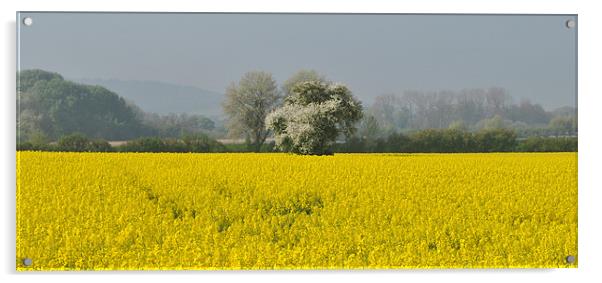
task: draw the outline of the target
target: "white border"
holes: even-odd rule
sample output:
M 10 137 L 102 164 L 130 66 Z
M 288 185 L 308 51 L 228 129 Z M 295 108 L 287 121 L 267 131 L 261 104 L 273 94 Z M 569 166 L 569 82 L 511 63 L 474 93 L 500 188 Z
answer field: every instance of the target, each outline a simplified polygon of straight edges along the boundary
M 600 149 L 602 145 L 599 125 L 602 89 L 601 53 L 602 15 L 595 1 L 502 1 L 424 1 L 398 2 L 382 0 L 323 0 L 295 1 L 257 0 L 253 1 L 235 0 L 208 2 L 196 2 L 183 0 L 126 2 L 122 0 L 84 1 L 0 0 L 2 25 L 0 84 L 2 88 L 1 132 L 2 188 L 0 210 L 0 242 L 1 246 L 0 263 L 2 282 L 78 282 L 85 280 L 94 282 L 142 280 L 146 282 L 160 282 L 173 279 L 179 281 L 212 281 L 217 280 L 267 282 L 280 282 L 284 280 L 294 282 L 332 281 L 336 279 L 342 282 L 421 280 L 453 282 L 513 282 L 517 281 L 548 282 L 589 282 L 602 279 L 597 272 L 602 264 L 600 216 L 602 204 L 601 193 L 602 187 L 598 177 L 600 170 L 596 165 L 601 158 Z M 164 272 L 36 273 L 18 274 L 14 271 L 15 179 L 15 87 L 16 44 L 15 20 L 16 11 L 137 11 L 174 12 L 330 12 L 353 13 L 539 13 L 578 14 L 579 44 L 579 212 L 579 269 L 540 270 L 436 270 L 366 271 L 260 271 Z

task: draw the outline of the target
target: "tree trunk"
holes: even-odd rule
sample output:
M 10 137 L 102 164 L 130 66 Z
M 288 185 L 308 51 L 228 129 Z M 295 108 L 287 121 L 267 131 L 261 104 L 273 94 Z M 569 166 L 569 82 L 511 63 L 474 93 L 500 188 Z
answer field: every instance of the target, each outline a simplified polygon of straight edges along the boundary
M 255 152 L 260 152 L 262 144 L 263 144 L 263 140 L 262 138 L 261 131 L 256 131 L 255 133 L 255 137 L 254 144 Z

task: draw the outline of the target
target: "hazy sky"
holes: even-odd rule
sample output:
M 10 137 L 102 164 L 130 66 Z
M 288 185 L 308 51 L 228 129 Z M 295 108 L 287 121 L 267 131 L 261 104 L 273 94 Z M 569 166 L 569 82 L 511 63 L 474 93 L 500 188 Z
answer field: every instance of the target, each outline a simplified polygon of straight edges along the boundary
M 368 103 L 377 95 L 413 90 L 458 90 L 464 88 L 504 87 L 518 101 L 525 98 L 541 104 L 548 109 L 560 106 L 575 106 L 576 60 L 576 28 L 568 29 L 564 23 L 575 16 L 481 15 L 341 15 L 295 14 L 190 14 L 24 13 L 20 17 L 30 16 L 34 24 L 28 27 L 20 23 L 20 69 L 39 68 L 58 72 L 69 78 L 90 78 L 132 80 L 152 80 L 194 86 L 223 93 L 229 83 L 237 80 L 248 70 L 262 70 L 271 72 L 279 84 L 299 69 L 314 69 L 333 80 L 347 84 L 358 97 Z

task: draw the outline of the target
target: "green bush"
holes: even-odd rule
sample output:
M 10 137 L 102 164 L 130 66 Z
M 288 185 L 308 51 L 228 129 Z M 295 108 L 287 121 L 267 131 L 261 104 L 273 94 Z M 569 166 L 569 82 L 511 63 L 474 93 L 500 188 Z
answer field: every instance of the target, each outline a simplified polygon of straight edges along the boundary
M 223 151 L 226 152 L 256 152 L 255 148 L 251 144 L 245 143 L 241 143 L 237 144 L 226 144 L 222 145 L 223 147 Z M 260 149 L 259 152 L 274 152 L 276 151 L 275 144 L 274 142 L 269 142 L 263 144 Z
M 91 140 L 84 135 L 80 133 L 74 133 L 69 135 L 63 136 L 59 139 L 58 143 L 55 145 L 48 144 L 37 148 L 38 150 L 53 151 L 78 152 L 109 152 L 114 150 L 107 141 L 99 139 L 95 140 Z
M 183 142 L 188 152 L 221 152 L 225 151 L 224 145 L 204 134 L 196 134 L 185 134 L 182 139 L 182 143 Z
M 22 142 L 17 144 L 17 151 L 29 151 L 36 150 L 33 145 L 32 143 L 28 142 Z
M 534 136 L 518 140 L 515 132 L 505 129 L 485 130 L 474 133 L 453 129 L 429 129 L 408 134 L 398 133 L 393 133 L 384 138 L 370 139 L 355 136 L 349 139 L 344 143 L 338 143 L 333 146 L 334 152 L 359 153 L 363 152 L 418 153 L 491 152 L 576 152 L 578 148 L 578 137 L 540 137 Z M 149 137 L 136 139 L 114 148 L 105 140 L 91 140 L 82 134 L 74 133 L 60 138 L 57 143 L 42 143 L 22 142 L 17 144 L 17 151 L 59 151 L 82 152 L 109 152 L 113 151 L 126 152 L 248 152 L 256 151 L 245 144 L 230 144 L 224 145 L 204 134 L 184 134 L 181 139 L 170 138 L 165 140 L 157 137 Z M 274 142 L 262 144 L 260 152 L 272 152 L 276 151 Z
M 517 136 L 515 132 L 511 130 L 507 129 L 496 129 L 492 130 L 485 130 L 478 132 L 474 136 L 474 140 L 476 148 L 478 152 L 508 152 L 515 151 L 517 143 Z
M 136 139 L 128 142 L 124 145 L 118 147 L 117 150 L 121 152 L 179 152 L 183 153 L 188 152 L 223 152 L 227 150 L 221 143 L 203 134 L 186 134 L 180 139 L 175 139 L 171 138 L 167 139 L 163 139 L 156 137 L 148 137 Z
M 526 139 L 521 141 L 517 147 L 517 151 L 526 152 L 578 152 L 578 139 L 575 137 L 530 137 Z
M 123 152 L 166 152 L 167 147 L 163 140 L 159 138 L 155 137 L 145 137 L 129 141 L 124 145 L 118 147 L 118 151 Z
M 381 138 L 371 141 L 364 138 L 354 137 L 341 144 L 337 144 L 335 148 L 336 152 L 371 152 L 426 153 L 506 152 L 521 151 L 529 152 L 540 151 L 577 151 L 577 138 L 531 138 L 519 143 L 515 132 L 508 129 L 494 129 L 484 130 L 474 133 L 464 131 L 457 129 L 427 129 L 408 134 L 394 133 L 385 138 Z
M 85 135 L 78 133 L 74 133 L 69 135 L 63 136 L 59 139 L 58 144 L 58 150 L 63 151 L 67 151 L 80 152 L 87 151 L 90 141 Z
M 104 140 L 90 140 L 87 146 L 87 150 L 85 151 L 94 152 L 109 152 L 114 151 L 113 147 L 106 141 Z

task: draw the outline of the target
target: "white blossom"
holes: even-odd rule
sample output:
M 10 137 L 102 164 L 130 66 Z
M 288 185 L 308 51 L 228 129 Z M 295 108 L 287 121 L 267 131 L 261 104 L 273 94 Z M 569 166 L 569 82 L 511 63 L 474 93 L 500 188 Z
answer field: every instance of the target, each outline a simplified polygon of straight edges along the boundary
M 353 99 L 348 89 L 342 85 L 328 85 L 322 82 L 311 81 L 301 83 L 293 87 L 293 95 L 287 99 L 284 105 L 270 113 L 266 118 L 266 127 L 274 132 L 276 145 L 283 151 L 290 151 L 302 154 L 326 154 L 340 132 L 341 124 L 346 121 L 356 122 L 361 116 L 361 104 Z M 324 97 L 329 98 L 324 101 Z M 346 129 L 349 131 L 354 129 Z

